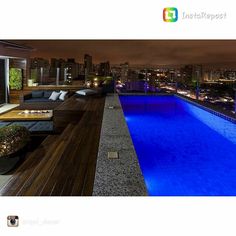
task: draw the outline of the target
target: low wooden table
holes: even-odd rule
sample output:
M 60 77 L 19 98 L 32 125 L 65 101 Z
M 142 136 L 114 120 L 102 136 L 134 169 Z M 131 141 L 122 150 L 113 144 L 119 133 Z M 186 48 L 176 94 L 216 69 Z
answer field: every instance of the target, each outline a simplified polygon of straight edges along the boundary
M 18 120 L 25 121 L 31 121 L 52 120 L 53 114 L 53 110 L 12 110 L 8 112 L 1 115 L 0 116 L 0 120 L 5 121 L 9 120 L 10 121 L 20 121 Z

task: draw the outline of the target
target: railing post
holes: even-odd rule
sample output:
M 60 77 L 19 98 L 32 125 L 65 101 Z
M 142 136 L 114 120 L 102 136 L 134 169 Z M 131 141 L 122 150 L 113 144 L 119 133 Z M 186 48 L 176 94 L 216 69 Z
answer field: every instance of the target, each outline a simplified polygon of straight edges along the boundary
M 58 87 L 59 83 L 59 78 L 60 72 L 60 68 L 56 68 L 56 84 Z
M 236 115 L 236 87 L 234 90 L 235 92 L 234 105 L 235 117 Z
M 40 83 L 42 86 L 43 82 L 43 67 L 41 67 L 40 70 Z
M 197 76 L 196 81 L 196 100 L 199 100 L 199 72 L 197 69 L 196 74 L 196 78 Z

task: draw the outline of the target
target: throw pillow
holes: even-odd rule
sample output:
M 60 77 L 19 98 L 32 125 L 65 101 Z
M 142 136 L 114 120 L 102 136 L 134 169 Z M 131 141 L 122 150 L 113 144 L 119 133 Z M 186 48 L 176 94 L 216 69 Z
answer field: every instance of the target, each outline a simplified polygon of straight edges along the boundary
M 65 99 L 65 97 L 68 92 L 66 91 L 60 91 L 60 93 L 59 100 L 64 101 Z
M 49 100 L 55 101 L 59 98 L 60 94 L 60 92 L 56 92 L 54 90 L 49 98 Z

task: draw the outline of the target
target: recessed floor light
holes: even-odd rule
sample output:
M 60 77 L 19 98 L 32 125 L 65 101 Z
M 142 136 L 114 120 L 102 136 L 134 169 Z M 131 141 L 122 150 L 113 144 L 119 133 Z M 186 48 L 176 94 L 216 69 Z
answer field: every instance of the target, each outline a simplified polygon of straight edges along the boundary
M 114 151 L 110 151 L 109 153 L 108 151 L 108 159 L 118 159 L 119 157 L 118 152 Z

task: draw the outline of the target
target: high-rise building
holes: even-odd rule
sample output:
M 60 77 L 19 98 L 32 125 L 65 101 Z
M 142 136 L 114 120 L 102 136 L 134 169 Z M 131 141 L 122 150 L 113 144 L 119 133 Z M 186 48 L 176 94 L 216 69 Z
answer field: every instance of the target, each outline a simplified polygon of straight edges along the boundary
M 60 68 L 62 63 L 63 63 L 67 62 L 65 60 L 61 58 L 59 59 L 55 58 L 51 58 L 51 63 L 50 64 L 51 68 Z
M 63 76 L 65 80 L 71 81 L 78 78 L 79 74 L 79 65 L 78 63 L 70 62 L 67 61 L 67 62 L 61 64 L 61 71 L 62 71 L 64 75 Z
M 47 84 L 49 80 L 50 74 L 50 67 L 49 60 L 42 58 L 30 58 L 30 79 L 34 81 L 34 82 L 38 82 L 40 84 Z M 31 83 L 32 82 L 28 83 L 31 84 Z
M 110 71 L 110 65 L 109 61 L 105 62 L 100 63 L 99 70 L 99 75 L 104 76 L 109 76 L 111 72 Z
M 182 82 L 186 84 L 190 84 L 194 81 L 202 82 L 203 80 L 203 72 L 202 65 L 187 65 L 180 69 L 181 76 L 182 74 Z
M 61 58 L 59 59 L 55 58 L 51 58 L 50 69 L 50 77 L 52 78 L 56 78 L 57 76 L 58 71 L 57 73 L 58 67 L 60 71 L 59 73 L 59 77 L 60 75 L 61 80 L 63 80 L 63 77 L 61 69 L 62 68 L 62 64 L 66 63 L 66 61 L 65 60 Z
M 79 63 L 78 66 L 79 71 L 79 75 L 84 75 L 85 74 L 84 69 L 84 64 Z
M 125 63 L 120 65 L 121 67 L 121 74 L 120 79 L 121 83 L 123 83 L 127 82 L 128 78 L 129 64 L 128 62 Z
M 100 65 L 101 64 L 93 64 L 93 71 L 95 75 L 99 75 Z
M 40 68 L 48 68 L 50 65 L 48 60 L 47 59 L 39 58 L 31 58 L 30 61 L 30 67 L 31 69 Z
M 87 76 L 93 71 L 92 56 L 91 56 L 87 54 L 85 54 L 84 57 L 84 65 L 85 77 L 87 80 Z
M 75 58 L 69 58 L 68 57 L 67 62 L 72 63 L 76 63 L 75 60 Z

